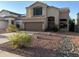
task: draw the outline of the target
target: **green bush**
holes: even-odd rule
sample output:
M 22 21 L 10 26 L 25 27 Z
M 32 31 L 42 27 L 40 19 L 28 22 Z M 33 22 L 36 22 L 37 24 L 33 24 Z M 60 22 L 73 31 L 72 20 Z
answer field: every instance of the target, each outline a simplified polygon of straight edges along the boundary
M 18 31 L 18 33 L 11 35 L 9 38 L 12 43 L 12 47 L 15 48 L 21 48 L 28 47 L 28 45 L 31 40 L 31 36 L 26 33 L 21 32 L 19 33 Z
M 11 24 L 7 26 L 9 27 L 5 30 L 8 32 L 14 32 L 18 31 L 17 27 L 14 25 Z
M 54 32 L 57 32 L 58 31 L 58 27 L 56 26 L 54 26 L 53 29 Z

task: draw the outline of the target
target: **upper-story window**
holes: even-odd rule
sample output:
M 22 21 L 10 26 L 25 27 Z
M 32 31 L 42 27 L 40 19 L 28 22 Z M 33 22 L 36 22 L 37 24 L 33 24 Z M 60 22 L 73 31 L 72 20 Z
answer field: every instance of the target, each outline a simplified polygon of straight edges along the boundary
M 33 16 L 38 16 L 42 15 L 42 7 L 37 7 L 33 8 Z

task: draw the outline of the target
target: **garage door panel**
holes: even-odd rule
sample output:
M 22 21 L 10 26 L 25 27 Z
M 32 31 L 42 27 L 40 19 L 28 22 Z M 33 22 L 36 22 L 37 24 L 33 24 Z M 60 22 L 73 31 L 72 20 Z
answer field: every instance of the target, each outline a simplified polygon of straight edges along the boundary
M 37 22 L 39 23 L 35 22 L 28 22 L 25 24 L 26 30 L 31 31 L 42 31 L 42 22 Z
M 8 25 L 8 22 L 6 21 L 0 21 L 0 31 L 2 29 L 6 29 Z

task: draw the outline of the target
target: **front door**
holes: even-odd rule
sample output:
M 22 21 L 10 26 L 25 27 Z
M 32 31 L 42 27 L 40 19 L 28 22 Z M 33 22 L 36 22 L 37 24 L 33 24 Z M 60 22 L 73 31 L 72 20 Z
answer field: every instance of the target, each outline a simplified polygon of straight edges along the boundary
M 53 27 L 55 23 L 55 17 L 48 17 L 48 29 L 47 27 L 48 31 L 53 31 Z

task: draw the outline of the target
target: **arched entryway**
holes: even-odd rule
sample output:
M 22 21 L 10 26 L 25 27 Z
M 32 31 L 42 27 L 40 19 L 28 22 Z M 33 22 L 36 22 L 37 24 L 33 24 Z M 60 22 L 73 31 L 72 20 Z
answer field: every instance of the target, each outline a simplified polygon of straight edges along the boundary
M 53 28 L 55 24 L 55 17 L 53 16 L 51 16 L 47 18 L 48 20 L 47 32 L 48 31 L 53 31 Z

